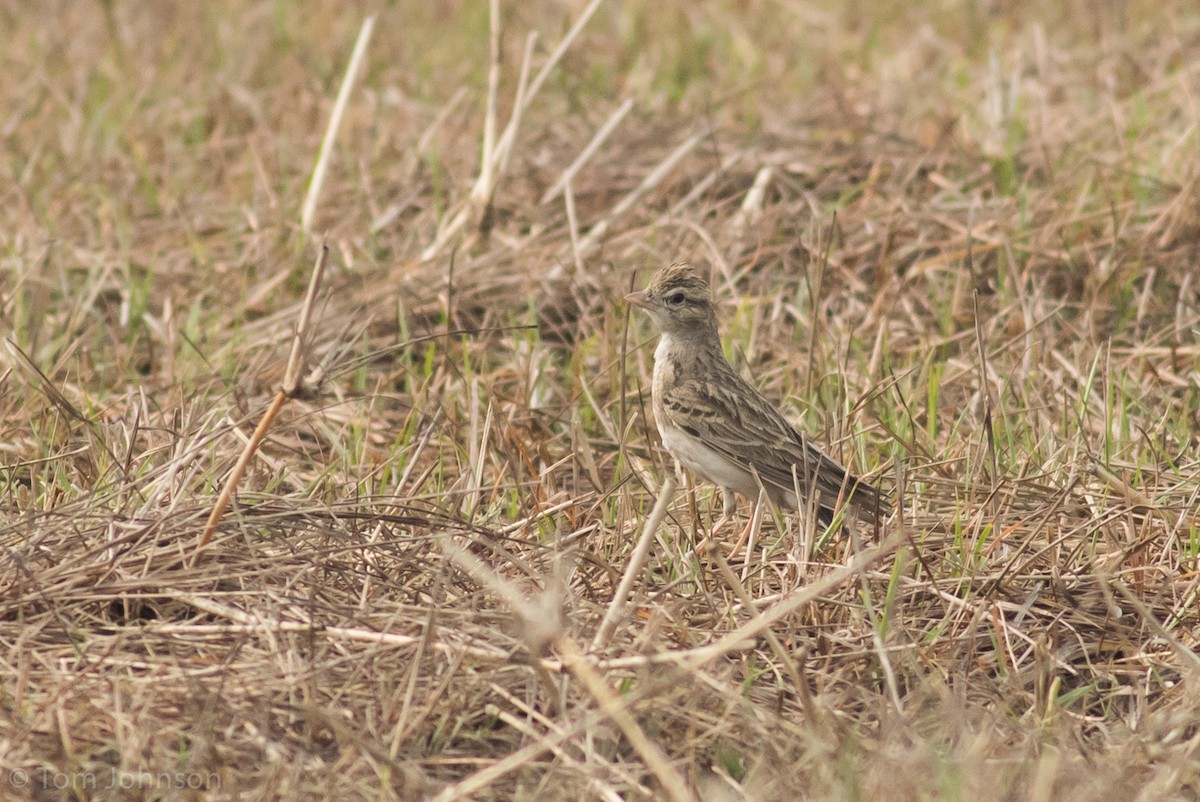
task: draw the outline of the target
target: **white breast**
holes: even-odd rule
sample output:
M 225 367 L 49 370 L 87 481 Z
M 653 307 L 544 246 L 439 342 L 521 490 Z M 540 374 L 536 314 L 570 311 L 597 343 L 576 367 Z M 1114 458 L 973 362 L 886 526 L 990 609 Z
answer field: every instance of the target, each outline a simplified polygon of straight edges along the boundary
M 704 478 L 724 488 L 731 488 L 737 492 L 749 497 L 757 497 L 758 491 L 756 482 L 750 473 L 689 434 L 660 420 L 659 430 L 664 446 L 679 463 Z

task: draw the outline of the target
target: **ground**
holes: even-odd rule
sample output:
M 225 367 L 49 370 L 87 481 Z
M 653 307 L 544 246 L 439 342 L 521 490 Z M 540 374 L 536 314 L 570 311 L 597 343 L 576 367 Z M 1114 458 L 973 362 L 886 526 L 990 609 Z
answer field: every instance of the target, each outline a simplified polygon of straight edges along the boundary
M 983 800 L 1195 799 L 1200 795 L 1197 632 L 1200 391 L 1200 12 L 1185 2 L 622 2 L 173 3 L 0 1 L 0 511 L 0 784 L 10 799 Z M 897 511 L 879 526 L 817 527 L 804 516 L 767 511 L 739 559 L 693 551 L 721 511 L 717 490 L 676 472 L 657 442 L 648 399 L 654 332 L 621 298 L 676 259 L 709 265 L 727 353 L 735 367 L 838 458 L 885 489 Z M 329 248 L 311 304 L 304 301 L 322 242 Z

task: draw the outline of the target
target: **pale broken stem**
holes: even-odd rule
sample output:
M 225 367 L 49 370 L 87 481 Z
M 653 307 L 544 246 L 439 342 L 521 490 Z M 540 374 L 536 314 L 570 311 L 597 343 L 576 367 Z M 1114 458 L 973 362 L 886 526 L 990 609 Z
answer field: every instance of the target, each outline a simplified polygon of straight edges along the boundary
M 605 648 L 608 644 L 622 615 L 633 585 L 644 566 L 656 532 L 666 514 L 677 487 L 677 479 L 673 475 L 666 477 L 650 516 L 645 521 L 641 536 L 630 557 L 629 562 L 603 620 L 595 635 L 590 650 L 595 651 Z
M 586 24 L 602 4 L 603 0 L 592 0 L 584 9 L 529 85 L 523 99 L 514 110 L 514 118 L 528 107 L 550 74 L 567 50 L 579 35 Z M 517 129 L 510 124 L 502 136 L 498 146 L 498 153 L 506 153 L 511 146 Z
M 527 40 L 520 80 L 512 115 L 504 131 L 496 142 L 492 157 L 495 162 L 495 175 L 491 180 L 491 186 L 486 187 L 486 197 L 490 198 L 499 175 L 504 173 L 522 116 L 562 57 L 600 6 L 604 0 L 591 0 L 532 80 L 527 81 L 536 36 L 531 33 Z M 421 261 L 429 261 L 436 257 L 469 219 L 469 208 L 460 208 L 448 224 L 439 233 L 433 243 L 422 252 Z M 480 177 L 472 191 L 473 198 L 482 195 L 485 188 L 482 184 L 484 172 L 492 168 L 481 167 Z
M 473 470 L 468 474 L 470 485 L 463 501 L 463 511 L 469 520 L 473 520 L 482 498 L 483 476 L 487 452 L 487 444 L 490 439 L 494 418 L 494 408 L 492 402 L 488 401 L 481 429 L 479 425 L 479 408 L 480 402 L 478 382 L 476 380 L 472 387 L 470 456 Z
M 729 222 L 728 229 L 731 236 L 735 238 L 739 237 L 761 217 L 766 190 L 774 176 L 774 168 L 770 166 L 764 166 L 759 170 L 738 211 Z
M 329 247 L 322 241 L 307 288 L 284 376 L 282 390 L 289 397 L 295 395 L 300 386 L 300 376 L 303 370 L 307 355 L 313 311 L 326 267 Z
M 373 31 L 376 16 L 372 15 L 364 20 L 342 81 L 328 125 L 318 153 L 318 157 L 302 208 L 301 217 L 301 226 L 304 233 L 309 231 L 326 173 L 333 148 L 345 111 L 354 82 L 365 56 L 366 50 Z
M 766 166 L 759 170 L 751 187 L 744 200 L 740 210 L 740 214 L 749 217 L 751 222 L 761 214 L 766 189 L 774 176 L 774 167 Z
M 497 168 L 500 174 L 506 173 L 516 132 L 519 128 L 527 105 L 526 96 L 529 89 L 529 75 L 537 36 L 536 32 L 531 32 L 527 35 L 515 98 L 513 113 L 497 145 L 495 153 Z
M 538 203 L 544 204 L 555 198 L 574 178 L 579 171 L 592 157 L 633 107 L 633 98 L 627 98 L 596 133 L 576 158 L 553 185 L 545 192 Z
M 471 200 L 478 216 L 490 200 L 494 181 L 496 164 L 494 158 L 496 130 L 497 99 L 500 75 L 500 21 L 499 0 L 489 0 L 490 24 L 490 57 L 481 160 L 480 174 L 471 194 Z
M 573 191 L 569 182 L 564 188 L 563 194 L 566 210 L 569 233 L 576 274 L 581 275 L 584 269 L 583 257 L 579 249 L 579 239 L 578 224 L 575 209 Z
M 297 393 L 307 353 L 313 309 L 323 276 L 328 254 L 328 246 L 323 242 L 320 247 L 297 325 L 282 385 L 244 448 L 210 514 L 192 557 L 192 565 L 197 562 L 202 552 L 210 541 L 241 479 L 285 402 Z
M 483 212 L 492 199 L 500 176 L 505 172 L 516 128 L 519 124 L 525 103 L 524 99 L 527 89 L 527 82 L 536 34 L 531 33 L 527 40 L 513 113 L 499 142 L 488 148 L 485 141 L 484 162 L 481 166 L 480 173 L 470 192 L 470 203 L 459 208 L 452 218 L 438 233 L 434 242 L 422 251 L 421 259 L 426 262 L 437 256 L 451 239 L 466 225 L 474 209 L 479 210 L 475 218 L 482 220 Z M 487 136 L 487 123 L 485 119 L 485 140 Z

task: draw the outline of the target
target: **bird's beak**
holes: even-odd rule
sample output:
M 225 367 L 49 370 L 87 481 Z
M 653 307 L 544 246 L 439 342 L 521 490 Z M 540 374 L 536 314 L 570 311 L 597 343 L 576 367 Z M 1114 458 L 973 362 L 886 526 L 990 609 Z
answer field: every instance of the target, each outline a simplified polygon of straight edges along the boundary
M 651 304 L 648 299 L 645 291 L 640 291 L 627 294 L 624 299 L 634 306 L 644 309 L 648 309 L 651 308 Z

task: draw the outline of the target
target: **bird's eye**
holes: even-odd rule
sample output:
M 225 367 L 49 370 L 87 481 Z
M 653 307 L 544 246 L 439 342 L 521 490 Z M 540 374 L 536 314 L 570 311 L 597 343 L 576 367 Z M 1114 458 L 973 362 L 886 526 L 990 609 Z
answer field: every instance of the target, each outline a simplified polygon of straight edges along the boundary
M 681 292 L 677 292 L 670 295 L 665 299 L 667 304 L 671 306 L 679 306 L 683 304 L 685 300 L 685 295 Z

